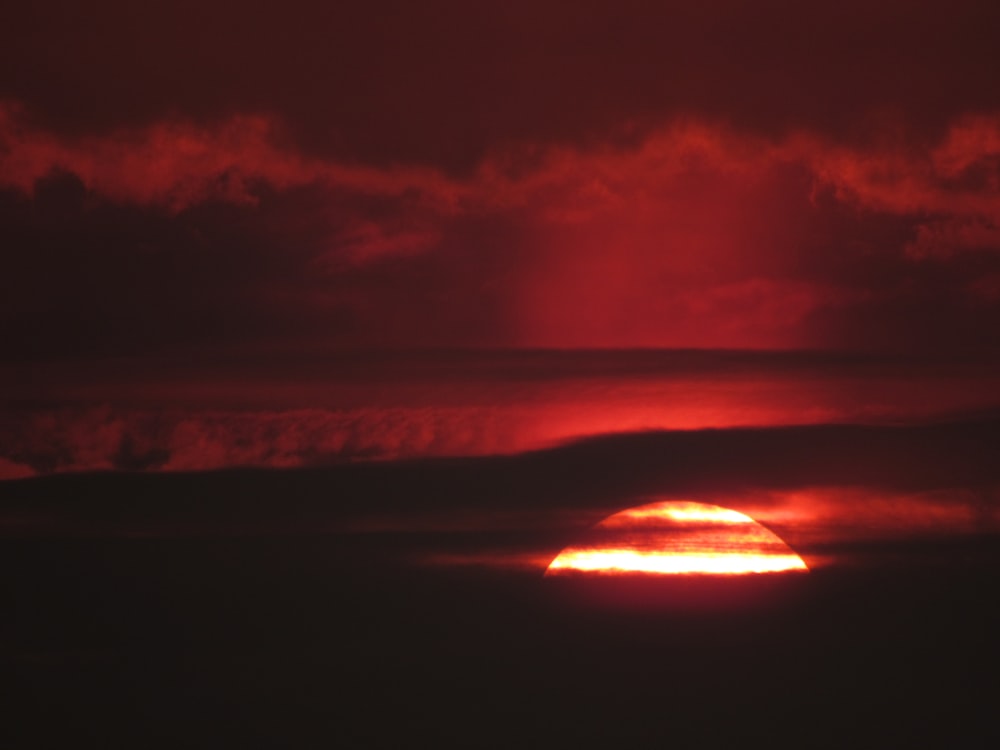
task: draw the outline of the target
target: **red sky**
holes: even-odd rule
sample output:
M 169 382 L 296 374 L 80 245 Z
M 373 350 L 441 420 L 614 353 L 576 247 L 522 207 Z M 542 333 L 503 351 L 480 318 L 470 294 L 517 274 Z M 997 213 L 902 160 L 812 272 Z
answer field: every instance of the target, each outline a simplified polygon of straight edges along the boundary
M 806 423 L 990 407 L 993 370 L 916 395 L 937 363 L 994 361 L 1000 325 L 1000 9 L 986 2 L 717 2 L 712 4 L 520 2 L 157 3 L 115 2 L 24 4 L 10 11 L 0 32 L 0 378 L 15 416 L 3 431 L 5 476 L 43 469 L 116 466 L 125 437 L 145 434 L 139 408 L 226 408 L 233 388 L 256 393 L 235 417 L 197 416 L 181 442 L 191 448 L 213 433 L 223 445 L 185 463 L 173 437 L 186 416 L 168 418 L 166 448 L 151 437 L 148 461 L 189 466 L 282 461 L 283 449 L 266 440 L 241 454 L 244 431 L 304 435 L 287 453 L 299 463 L 318 429 L 330 439 L 377 424 L 369 438 L 342 438 L 362 456 L 519 450 L 578 435 L 627 429 Z M 301 358 L 360 350 L 450 348 L 832 350 L 918 358 L 920 376 L 860 389 L 828 373 L 779 397 L 745 390 L 790 382 L 784 370 L 658 416 L 645 415 L 629 383 L 609 385 L 600 398 L 575 386 L 543 398 L 531 387 L 480 389 L 465 407 L 508 410 L 496 419 L 479 414 L 474 437 L 441 416 L 444 385 L 410 400 L 401 375 L 356 403 L 342 404 L 343 383 L 323 395 L 302 380 Z M 565 414 L 538 422 L 537 408 L 523 401 L 565 404 Z M 665 388 L 684 381 L 663 370 Z M 722 368 L 696 387 L 709 390 Z M 356 425 L 349 409 L 369 409 Z M 298 408 L 295 431 L 283 423 Z M 198 368 L 207 351 L 216 365 Z
M 125 3 L 17 9 L 0 34 L 0 218 L 7 271 L 0 282 L 0 321 L 8 360 L 283 342 L 287 345 L 818 348 L 976 352 L 995 348 L 1000 306 L 1000 72 L 994 44 L 1000 13 L 989 3 L 728 3 L 702 6 L 658 3 L 500 3 L 170 4 L 139 9 Z
M 247 737 L 371 736 L 388 715 L 397 731 L 457 739 L 500 728 L 565 737 L 681 735 L 845 734 L 872 723 L 888 737 L 983 735 L 996 734 L 996 686 L 1000 520 L 1000 1 L 970 0 L 11 0 L 0 13 L 0 585 L 8 611 L 0 627 L 0 658 L 27 729 L 137 737 L 246 728 Z M 660 501 L 702 502 L 747 513 L 783 539 L 813 570 L 799 589 L 678 586 L 612 611 L 633 592 L 574 592 L 543 584 L 545 567 L 612 513 Z

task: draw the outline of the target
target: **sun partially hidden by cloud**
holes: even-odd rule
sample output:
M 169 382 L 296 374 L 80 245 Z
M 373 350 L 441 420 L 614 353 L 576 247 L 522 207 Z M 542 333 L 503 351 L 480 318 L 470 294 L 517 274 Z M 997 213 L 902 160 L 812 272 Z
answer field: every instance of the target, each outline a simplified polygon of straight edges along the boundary
M 779 537 L 751 518 L 739 512 L 707 504 L 683 501 L 668 501 L 650 504 L 616 513 L 598 524 L 581 544 L 565 548 L 549 565 L 545 575 L 609 575 L 632 574 L 671 575 L 682 574 L 729 575 L 808 571 L 805 562 Z

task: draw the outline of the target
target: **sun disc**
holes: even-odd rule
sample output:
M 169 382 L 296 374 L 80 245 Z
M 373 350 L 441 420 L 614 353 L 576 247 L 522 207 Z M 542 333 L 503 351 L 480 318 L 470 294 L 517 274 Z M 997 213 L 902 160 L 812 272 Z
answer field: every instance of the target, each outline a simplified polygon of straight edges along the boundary
M 747 515 L 714 505 L 684 501 L 665 501 L 625 510 L 610 516 L 595 526 L 581 543 L 565 548 L 549 565 L 545 575 L 735 575 L 804 572 L 808 571 L 806 564 L 780 537 Z

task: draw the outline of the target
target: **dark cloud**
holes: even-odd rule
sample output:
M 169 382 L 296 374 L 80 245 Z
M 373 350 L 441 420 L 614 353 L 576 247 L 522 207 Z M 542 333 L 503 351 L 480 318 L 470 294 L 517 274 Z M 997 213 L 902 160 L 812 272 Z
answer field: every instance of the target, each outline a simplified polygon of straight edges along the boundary
M 995 418 L 904 427 L 851 425 L 637 433 L 602 437 L 517 455 L 365 463 L 286 471 L 248 470 L 157 475 L 134 473 L 45 477 L 3 484 L 0 496 L 0 533 L 10 537 L 72 533 L 78 536 L 258 536 L 270 539 L 320 534 L 350 550 L 353 544 L 376 546 L 385 556 L 436 565 L 542 569 L 548 559 L 590 526 L 613 512 L 660 498 L 699 500 L 750 513 L 819 565 L 841 555 L 839 562 L 894 558 L 955 562 L 954 550 L 995 555 L 995 545 L 958 547 L 960 540 L 989 539 L 1000 523 L 997 499 L 1000 434 Z
M 445 244 L 432 255 L 406 245 L 414 231 L 418 245 L 425 242 L 419 230 L 408 229 L 405 206 L 309 187 L 280 191 L 257 189 L 253 206 L 208 200 L 177 213 L 112 201 L 87 187 L 71 172 L 54 172 L 36 181 L 32 199 L 8 191 L 0 194 L 0 232 L 8 252 L 3 278 L 0 323 L 4 331 L 4 359 L 152 352 L 163 348 L 222 346 L 273 339 L 365 343 L 390 342 L 473 343 L 495 329 L 485 290 L 474 281 L 488 272 L 489 256 L 458 255 Z M 374 229 L 367 234 L 356 227 L 365 222 Z

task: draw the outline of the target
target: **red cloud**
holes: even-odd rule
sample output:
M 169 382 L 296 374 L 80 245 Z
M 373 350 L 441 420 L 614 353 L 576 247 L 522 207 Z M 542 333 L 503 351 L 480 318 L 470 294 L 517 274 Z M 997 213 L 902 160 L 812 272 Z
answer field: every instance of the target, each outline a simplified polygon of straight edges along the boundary
M 28 466 L 8 459 L 0 456 L 0 480 L 6 480 L 27 478 L 36 475 L 35 470 Z
M 929 148 L 917 148 L 894 144 L 864 151 L 832 147 L 827 143 L 804 137 L 792 140 L 791 147 L 810 168 L 819 180 L 833 187 L 840 199 L 867 210 L 916 218 L 917 236 L 906 248 L 907 254 L 915 259 L 947 257 L 966 250 L 1000 250 L 1000 116 L 962 117 L 954 123 L 939 144 Z
M 503 454 L 543 448 L 594 435 L 649 430 L 674 430 L 857 422 L 882 424 L 996 407 L 995 368 L 920 368 L 911 363 L 896 368 L 800 366 L 785 369 L 762 366 L 771 360 L 736 359 L 734 372 L 727 367 L 674 371 L 683 360 L 624 359 L 612 354 L 595 354 L 581 361 L 552 354 L 538 355 L 531 369 L 514 357 L 500 354 L 468 361 L 468 370 L 434 366 L 432 358 L 388 358 L 359 380 L 325 371 L 313 379 L 204 379 L 200 382 L 164 381 L 154 366 L 146 380 L 134 373 L 131 384 L 84 385 L 78 372 L 69 385 L 55 386 L 56 393 L 76 403 L 113 403 L 117 406 L 48 408 L 13 413 L 0 432 L 0 476 L 12 478 L 33 472 L 127 469 L 202 470 L 239 466 L 288 467 L 344 461 Z M 9 395 L 36 403 L 67 374 L 36 369 L 37 391 L 9 383 Z M 591 373 L 586 378 L 573 368 L 575 362 Z
M 302 155 L 287 143 L 278 120 L 260 115 L 236 115 L 208 127 L 177 119 L 94 137 L 63 138 L 31 128 L 20 106 L 12 102 L 0 102 L 1 182 L 29 192 L 36 181 L 57 168 L 75 173 L 90 188 L 117 200 L 165 206 L 177 210 L 205 200 L 253 202 L 253 184 L 259 181 L 279 190 L 316 183 L 363 194 L 384 195 L 420 194 L 443 215 L 466 211 L 536 207 L 539 218 L 550 224 L 588 222 L 598 213 L 628 207 L 638 219 L 663 209 L 664 191 L 681 192 L 693 186 L 691 180 L 712 171 L 734 181 L 757 181 L 776 168 L 799 165 L 816 181 L 834 186 L 841 198 L 873 210 L 902 214 L 925 212 L 997 218 L 1000 187 L 1000 116 L 962 117 L 953 124 L 939 144 L 924 148 L 907 146 L 904 138 L 867 148 L 843 146 L 801 130 L 779 140 L 752 137 L 698 120 L 679 121 L 652 131 L 638 146 L 591 148 L 523 145 L 493 152 L 468 179 L 453 178 L 431 167 L 399 166 L 385 168 L 345 164 Z
M 343 165 L 307 158 L 281 144 L 281 126 L 272 118 L 259 115 L 236 115 L 208 127 L 181 120 L 164 121 L 143 128 L 125 129 L 103 136 L 66 139 L 32 129 L 17 104 L 0 102 L 0 181 L 29 192 L 36 181 L 56 169 L 72 172 L 81 178 L 88 187 L 116 201 L 159 206 L 176 211 L 207 200 L 237 203 L 255 203 L 254 186 L 257 182 L 279 190 L 317 183 L 361 194 L 396 195 L 417 190 L 444 209 L 454 202 L 453 186 L 434 170 L 415 168 L 384 170 L 362 166 Z
M 930 274 L 914 281 L 920 261 L 951 258 L 966 252 L 991 253 L 1000 247 L 1000 115 L 958 119 L 938 143 L 920 147 L 898 138 L 867 147 L 847 146 L 801 130 L 780 138 L 757 137 L 697 120 L 669 122 L 634 144 L 578 147 L 522 145 L 495 151 L 463 178 L 430 167 L 347 164 L 302 154 L 283 139 L 281 124 L 264 116 L 237 116 L 206 127 L 176 120 L 99 136 L 70 139 L 31 129 L 16 106 L 0 107 L 0 181 L 25 193 L 55 168 L 73 172 L 97 196 L 176 213 L 210 201 L 257 207 L 263 193 L 311 189 L 326 197 L 301 210 L 321 215 L 322 235 L 304 250 L 296 240 L 298 289 L 252 290 L 261 305 L 280 298 L 307 317 L 337 309 L 357 324 L 355 343 L 446 343 L 534 346 L 641 346 L 774 348 L 882 344 L 919 335 L 899 331 L 914 318 L 909 306 L 945 306 L 945 319 L 967 315 L 958 298 L 998 269 L 966 269 L 953 281 Z M 380 269 L 360 282 L 337 284 L 338 273 L 370 265 Z M 491 330 L 474 330 L 477 311 L 489 305 Z M 275 233 L 312 221 L 287 212 Z M 872 235 L 863 223 L 882 222 Z M 409 261 L 391 268 L 385 260 Z

